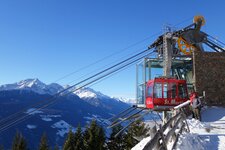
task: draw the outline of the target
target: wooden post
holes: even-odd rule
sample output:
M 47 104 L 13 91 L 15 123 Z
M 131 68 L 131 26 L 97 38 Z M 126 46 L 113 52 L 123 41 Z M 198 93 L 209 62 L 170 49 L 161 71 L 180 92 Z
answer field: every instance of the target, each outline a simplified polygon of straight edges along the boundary
M 156 126 L 153 126 L 150 130 L 150 136 L 152 140 L 157 132 Z
M 161 136 L 163 148 L 166 150 L 167 150 L 167 146 L 165 140 L 163 132 L 161 125 L 159 127 L 159 132 Z
M 182 116 L 184 120 L 187 127 L 187 131 L 190 132 L 190 129 L 186 119 L 187 118 L 184 112 L 183 108 L 181 108 L 181 110 Z

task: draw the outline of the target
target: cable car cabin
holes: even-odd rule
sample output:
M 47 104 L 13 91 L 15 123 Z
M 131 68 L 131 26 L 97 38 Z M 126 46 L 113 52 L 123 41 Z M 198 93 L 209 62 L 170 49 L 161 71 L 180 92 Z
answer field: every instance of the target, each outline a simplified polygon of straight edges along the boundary
M 167 78 L 164 77 L 160 78 L 156 78 L 152 80 L 149 80 L 146 85 L 146 91 L 145 104 L 146 108 L 150 109 L 159 110 L 157 111 L 169 110 L 170 108 L 180 104 L 188 100 L 188 96 L 186 80 L 180 80 L 173 78 Z

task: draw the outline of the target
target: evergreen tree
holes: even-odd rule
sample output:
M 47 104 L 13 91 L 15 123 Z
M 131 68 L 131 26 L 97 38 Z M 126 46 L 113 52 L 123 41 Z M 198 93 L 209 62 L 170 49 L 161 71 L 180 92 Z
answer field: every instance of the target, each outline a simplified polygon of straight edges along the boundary
M 87 126 L 85 131 L 84 134 L 84 145 L 86 150 L 101 150 L 105 149 L 105 135 L 104 131 L 102 127 L 98 126 L 96 120 L 93 120 L 88 128 L 88 126 Z
M 112 134 L 111 132 L 110 137 L 107 143 L 107 146 L 109 150 L 123 150 L 125 149 L 124 134 L 123 132 L 121 133 L 116 137 L 115 136 L 123 127 L 120 125 L 113 127 L 112 130 Z
M 131 126 L 131 131 L 132 129 L 135 137 L 141 139 L 139 138 L 143 138 L 149 136 L 149 134 L 150 128 L 147 126 L 146 125 L 143 121 L 144 120 L 138 120 L 132 125 Z
M 137 144 L 139 142 L 134 138 L 133 137 L 133 133 L 128 129 L 127 133 L 125 135 L 125 139 L 124 137 L 125 141 L 124 140 L 125 144 L 125 149 L 128 150 L 129 150 Z
M 0 145 L 0 150 L 4 150 L 4 146 L 2 145 Z
M 98 126 L 99 130 L 98 128 L 98 134 L 97 138 L 98 136 L 97 140 L 99 141 L 97 141 L 99 144 L 99 150 L 103 150 L 106 149 L 106 144 L 105 146 L 106 142 L 105 132 L 103 128 L 104 127 Z
M 41 138 L 39 146 L 39 150 L 49 150 L 49 147 L 47 137 L 45 133 L 44 133 Z
M 13 141 L 12 148 L 12 150 L 26 150 L 27 149 L 27 145 L 25 139 L 22 135 L 22 134 L 17 131 Z
M 80 124 L 79 124 L 76 131 L 74 135 L 74 144 L 75 142 L 74 148 L 77 150 L 83 150 L 84 149 L 83 138 L 82 130 Z
M 87 126 L 86 124 L 85 129 L 83 136 L 83 140 L 84 148 L 86 150 L 88 149 L 88 144 L 90 136 L 89 131 L 90 130 L 88 124 Z
M 67 136 L 66 140 L 63 147 L 63 150 L 75 150 L 75 147 L 73 146 L 75 146 L 74 133 L 73 134 L 72 129 L 70 129 Z
M 139 141 L 140 140 L 150 135 L 148 134 L 149 130 L 149 127 L 145 125 L 145 124 L 142 120 L 138 120 L 130 126 L 127 130 L 125 137 L 126 148 L 124 149 L 130 149 L 138 143 Z

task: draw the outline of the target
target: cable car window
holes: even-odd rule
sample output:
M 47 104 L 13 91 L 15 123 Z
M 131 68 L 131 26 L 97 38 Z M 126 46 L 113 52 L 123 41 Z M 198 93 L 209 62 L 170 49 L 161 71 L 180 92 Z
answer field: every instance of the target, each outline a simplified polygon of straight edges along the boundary
M 154 86 L 150 85 L 147 90 L 147 95 L 148 97 L 152 97 L 153 91 L 153 87 Z
M 172 98 L 176 98 L 176 84 L 175 83 L 171 83 L 171 92 Z
M 163 98 L 168 98 L 168 85 L 169 84 L 165 83 L 163 85 Z
M 179 84 L 178 86 L 179 96 L 181 98 L 186 98 L 187 96 L 186 89 L 185 91 L 185 86 L 183 84 Z
M 162 98 L 162 83 L 155 83 L 154 90 L 154 97 L 157 98 Z

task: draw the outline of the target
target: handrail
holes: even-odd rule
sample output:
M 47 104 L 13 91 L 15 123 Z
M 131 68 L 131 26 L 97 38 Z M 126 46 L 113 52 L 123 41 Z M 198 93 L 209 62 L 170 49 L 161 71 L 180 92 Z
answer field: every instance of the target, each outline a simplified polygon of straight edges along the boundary
M 143 150 L 156 149 L 165 149 L 169 148 L 167 146 L 170 141 L 171 138 L 173 139 L 172 149 L 173 148 L 175 147 L 178 140 L 180 133 L 181 135 L 186 126 L 187 127 L 186 131 L 189 132 L 189 129 L 186 120 L 186 116 L 183 111 L 181 107 L 179 110 L 181 110 L 177 114 L 168 120 L 168 122 L 161 127 L 159 129 L 155 134 L 151 140 L 147 143 L 143 149 Z M 179 130 L 178 133 L 174 132 L 178 129 Z M 168 131 L 166 134 L 165 131 Z M 171 137 L 176 137 L 174 138 Z

